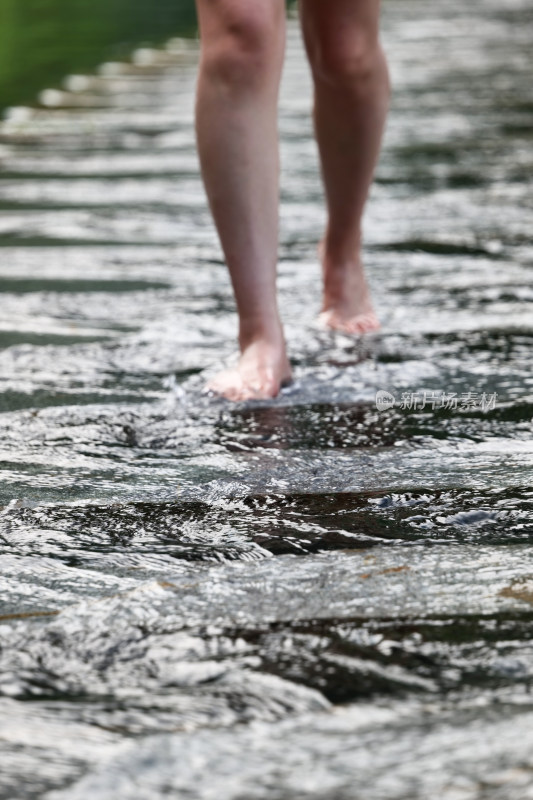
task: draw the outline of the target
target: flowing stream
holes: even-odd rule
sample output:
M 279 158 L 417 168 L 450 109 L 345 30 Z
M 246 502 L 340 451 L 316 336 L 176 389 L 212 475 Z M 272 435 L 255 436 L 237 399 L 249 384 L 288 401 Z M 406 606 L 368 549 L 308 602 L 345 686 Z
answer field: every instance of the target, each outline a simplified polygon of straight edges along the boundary
M 310 117 L 310 80 L 296 21 L 291 20 L 280 111 L 283 175 L 279 289 L 296 381 L 274 401 L 232 405 L 203 394 L 206 378 L 234 353 L 236 320 L 228 278 L 207 209 L 195 154 L 193 110 L 198 44 L 174 39 L 162 50 L 138 50 L 131 63 L 103 65 L 95 76 L 70 76 L 63 91 L 46 91 L 38 108 L 13 110 L 0 127 L 0 796 L 1 800 L 153 800 L 164 797 L 212 800 L 523 800 L 533 799 L 533 486 L 533 286 L 533 98 L 531 86 L 533 11 L 528 0 L 397 1 L 385 3 L 383 25 L 395 92 L 384 149 L 366 218 L 366 265 L 384 331 L 362 340 L 319 330 L 320 274 L 316 250 L 325 215 Z M 393 393 L 395 406 L 376 408 L 377 391 Z

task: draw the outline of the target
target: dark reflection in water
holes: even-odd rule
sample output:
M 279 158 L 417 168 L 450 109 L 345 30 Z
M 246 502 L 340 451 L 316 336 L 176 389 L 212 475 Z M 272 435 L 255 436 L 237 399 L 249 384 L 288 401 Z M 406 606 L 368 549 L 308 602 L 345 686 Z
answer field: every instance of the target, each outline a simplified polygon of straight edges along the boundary
M 396 442 L 408 442 L 413 446 L 423 446 L 438 440 L 460 441 L 464 439 L 481 442 L 491 437 L 530 438 L 533 403 L 527 402 L 510 404 L 484 412 L 475 408 L 453 413 L 446 409 L 405 410 L 395 409 L 380 413 L 374 405 L 362 403 L 352 405 L 316 404 L 304 406 L 246 409 L 221 416 L 217 425 L 218 442 L 230 451 L 255 450 L 259 448 L 296 449 L 346 449 L 394 446 Z M 517 423 L 523 423 L 522 427 L 517 427 Z
M 314 322 L 320 299 L 316 243 L 324 218 L 309 112 L 309 80 L 296 26 L 291 23 L 280 115 L 283 173 L 279 285 L 296 380 L 276 401 L 234 407 L 202 394 L 206 376 L 233 352 L 235 321 L 228 281 L 206 208 L 195 152 L 193 110 L 198 45 L 178 40 L 75 82 L 53 97 L 54 109 L 17 110 L 0 126 L 0 464 L 0 800 L 162 797 L 339 800 L 524 800 L 532 795 L 533 743 L 531 611 L 533 600 L 533 421 L 531 245 L 531 8 L 522 0 L 437 3 L 399 0 L 384 4 L 384 30 L 395 90 L 387 138 L 366 220 L 366 262 L 384 329 L 363 342 L 321 331 Z M 490 408 L 401 407 L 400 398 L 423 392 L 498 397 Z M 394 394 L 398 404 L 384 411 L 375 406 L 379 389 Z

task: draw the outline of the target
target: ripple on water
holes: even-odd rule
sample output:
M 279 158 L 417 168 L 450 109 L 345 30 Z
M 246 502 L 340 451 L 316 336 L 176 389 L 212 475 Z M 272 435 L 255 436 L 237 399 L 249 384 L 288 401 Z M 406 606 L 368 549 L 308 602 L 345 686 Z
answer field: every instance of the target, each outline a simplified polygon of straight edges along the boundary
M 0 127 L 0 291 L 0 458 L 3 470 L 0 522 L 0 798 L 164 798 L 318 798 L 523 800 L 531 795 L 532 528 L 531 201 L 530 7 L 525 0 L 427 5 L 420 0 L 399 0 L 384 7 L 384 32 L 395 88 L 387 138 L 367 214 L 365 259 L 383 329 L 364 341 L 318 330 L 315 319 L 320 303 L 316 245 L 324 214 L 309 112 L 310 83 L 296 26 L 289 24 L 288 53 L 280 107 L 283 171 L 279 289 L 296 382 L 274 401 L 235 406 L 203 395 L 205 380 L 233 352 L 236 321 L 226 271 L 204 201 L 195 150 L 193 114 L 197 45 L 178 44 L 67 82 L 64 90 L 41 98 L 57 107 L 14 111 Z M 376 391 L 402 395 L 422 392 L 498 394 L 495 408 L 376 410 Z

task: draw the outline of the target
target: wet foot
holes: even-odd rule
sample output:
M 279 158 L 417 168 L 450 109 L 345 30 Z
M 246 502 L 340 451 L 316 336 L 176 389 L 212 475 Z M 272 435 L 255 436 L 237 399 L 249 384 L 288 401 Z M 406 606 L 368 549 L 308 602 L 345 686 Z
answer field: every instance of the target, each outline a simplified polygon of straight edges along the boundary
M 291 381 L 291 368 L 286 353 L 284 341 L 274 344 L 259 340 L 244 348 L 236 366 L 222 371 L 209 382 L 205 389 L 234 402 L 240 402 L 252 399 L 266 399 L 276 397 L 283 386 L 288 385 Z
M 336 262 L 322 255 L 324 286 L 323 306 L 319 319 L 320 324 L 327 328 L 350 334 L 362 334 L 378 330 L 381 326 L 374 310 L 363 266 L 359 257 L 344 261 Z
M 319 318 L 319 324 L 328 329 L 350 334 L 361 334 L 373 332 L 379 330 L 381 326 L 379 321 L 374 311 L 366 313 L 347 313 L 334 309 L 329 309 L 320 313 Z

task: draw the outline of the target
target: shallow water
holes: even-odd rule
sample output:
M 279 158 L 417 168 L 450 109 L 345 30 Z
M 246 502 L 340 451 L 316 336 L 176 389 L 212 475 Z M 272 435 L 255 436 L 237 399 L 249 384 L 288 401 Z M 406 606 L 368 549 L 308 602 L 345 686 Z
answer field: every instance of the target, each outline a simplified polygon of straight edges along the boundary
M 427 798 L 520 800 L 533 797 L 532 488 L 532 245 L 530 35 L 533 14 L 524 0 L 436 4 L 398 0 L 385 6 L 384 29 L 395 89 L 387 137 L 366 220 L 366 262 L 384 331 L 363 341 L 318 330 L 319 285 L 316 246 L 323 210 L 309 115 L 309 80 L 296 27 L 291 23 L 280 116 L 284 171 L 279 285 L 296 380 L 276 401 L 233 406 L 201 394 L 207 375 L 233 354 L 236 323 L 228 280 L 206 209 L 194 147 L 193 106 L 197 46 L 177 41 L 132 65 L 111 66 L 57 98 L 57 107 L 15 112 L 0 128 L 0 383 L 0 550 L 2 559 L 0 637 L 0 799 L 18 798 L 269 798 Z M 458 409 L 401 408 L 401 398 L 425 391 L 458 395 Z M 397 406 L 379 412 L 374 397 L 379 389 L 395 394 Z M 481 394 L 497 396 L 495 406 L 481 408 Z

